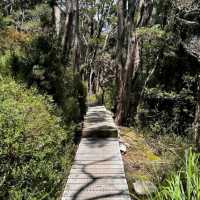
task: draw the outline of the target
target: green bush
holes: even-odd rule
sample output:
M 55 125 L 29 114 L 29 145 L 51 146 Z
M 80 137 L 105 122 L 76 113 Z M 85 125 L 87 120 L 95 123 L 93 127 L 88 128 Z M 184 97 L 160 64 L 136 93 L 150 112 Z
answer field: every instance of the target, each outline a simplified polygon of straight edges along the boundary
M 59 52 L 59 48 L 55 44 L 57 43 L 50 36 L 44 35 L 40 35 L 40 36 L 33 38 L 31 42 L 26 47 L 26 51 L 23 56 L 23 54 L 15 54 L 12 56 L 11 63 L 12 72 L 16 78 L 28 83 L 29 86 L 35 85 L 42 91 L 46 92 L 53 97 L 56 103 L 59 107 L 64 120 L 68 123 L 72 121 L 77 122 L 82 118 L 85 112 L 86 108 L 86 101 L 87 91 L 84 85 L 81 80 L 80 76 L 73 73 L 72 67 L 66 67 L 62 62 L 59 54 L 55 54 L 55 52 Z
M 82 82 L 81 78 L 79 74 L 76 74 L 74 78 L 75 92 L 79 105 L 80 115 L 81 119 L 83 119 L 83 117 L 86 113 L 87 108 L 86 104 L 87 94 L 87 88 L 83 81 Z
M 141 63 L 132 86 L 132 97 L 130 113 L 131 125 L 136 126 L 140 129 L 144 129 L 157 134 L 169 134 L 173 133 L 185 136 L 192 136 L 192 124 L 194 120 L 196 87 L 195 81 L 195 77 L 197 73 L 197 64 L 188 57 L 181 49 L 178 44 L 179 39 L 177 35 L 167 29 L 162 29 L 158 24 L 150 28 L 148 27 L 142 27 L 137 30 L 141 41 Z M 185 58 L 183 63 L 181 58 Z
M 0 181 L 0 199 L 9 199 L 18 200 L 24 199 L 29 200 L 52 199 L 56 199 L 61 186 L 62 181 L 66 174 L 71 162 L 71 157 L 73 149 L 73 144 L 71 143 L 73 135 L 73 127 L 61 127 L 61 119 L 56 114 L 52 99 L 47 96 L 38 94 L 36 89 L 31 89 L 27 90 L 24 86 L 17 83 L 10 78 L 1 78 L 0 83 Z
M 11 55 L 10 51 L 9 51 L 4 52 L 0 57 L 0 76 L 5 76 L 10 74 L 10 69 Z

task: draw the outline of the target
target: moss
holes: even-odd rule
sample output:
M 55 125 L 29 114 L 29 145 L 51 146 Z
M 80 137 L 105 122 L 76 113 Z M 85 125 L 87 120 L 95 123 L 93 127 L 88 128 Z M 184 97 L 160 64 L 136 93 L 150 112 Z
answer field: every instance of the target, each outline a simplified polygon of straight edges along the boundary
M 142 134 L 137 133 L 131 129 L 129 128 L 121 128 L 121 136 L 124 141 L 130 145 L 130 146 L 127 153 L 124 157 L 125 163 L 125 167 L 127 175 L 130 179 L 149 180 L 153 178 L 153 176 L 154 176 L 149 168 L 153 168 L 154 162 L 156 161 L 160 161 L 160 157 L 157 156 L 146 143 L 144 138 Z
M 145 36 L 149 36 L 158 38 L 162 38 L 166 37 L 166 35 L 167 33 L 162 29 L 158 26 L 154 26 L 152 27 L 142 27 L 137 29 L 137 31 L 138 35 L 143 37 Z
M 120 129 L 120 134 L 121 138 L 124 142 L 129 144 L 127 151 L 123 158 L 125 165 L 125 170 L 128 180 L 130 183 L 130 188 L 132 187 L 131 184 L 136 180 L 152 180 L 157 183 L 174 165 L 179 155 L 183 152 L 186 147 L 186 144 L 183 139 L 178 138 L 180 137 L 164 136 L 160 136 L 155 139 L 147 134 L 143 134 L 135 131 L 132 128 L 122 127 Z M 165 144 L 167 148 L 164 148 Z M 173 147 L 173 152 L 172 150 Z
M 147 158 L 151 161 L 155 161 L 160 160 L 160 157 L 156 156 L 155 154 L 150 151 L 147 151 L 146 154 Z

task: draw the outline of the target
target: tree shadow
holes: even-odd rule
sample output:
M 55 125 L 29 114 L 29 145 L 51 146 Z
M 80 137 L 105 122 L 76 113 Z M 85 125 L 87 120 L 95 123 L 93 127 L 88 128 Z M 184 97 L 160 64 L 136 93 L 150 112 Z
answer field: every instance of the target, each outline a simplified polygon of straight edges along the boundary
M 66 197 L 66 199 L 68 198 L 71 200 L 78 200 L 80 195 L 88 188 L 93 185 L 99 180 L 104 179 L 125 179 L 125 177 L 124 173 L 121 173 L 121 175 L 117 174 L 115 175 L 117 176 L 113 176 L 114 174 L 110 176 L 109 175 L 101 176 L 96 176 L 91 173 L 88 172 L 87 167 L 90 166 L 97 164 L 102 163 L 106 161 L 110 161 L 114 158 L 112 157 L 106 159 L 92 162 L 88 164 L 84 164 L 82 169 L 81 172 L 82 173 L 86 175 L 92 180 L 85 184 L 83 184 L 83 186 L 81 188 L 76 191 L 73 195 L 69 197 Z M 117 197 L 122 197 L 122 195 L 128 196 L 128 188 L 127 186 L 127 190 L 120 190 L 116 188 L 114 189 L 118 190 L 115 192 L 107 191 L 107 194 L 104 194 L 93 197 L 85 197 L 80 200 L 97 200 L 102 198 Z M 64 200 L 65 198 L 63 199 Z
M 85 154 L 81 152 L 77 154 L 79 156 L 75 158 L 75 166 L 78 168 L 71 168 L 74 169 L 80 169 L 79 175 L 80 174 L 84 174 L 85 179 L 87 179 L 86 183 L 81 183 L 81 184 L 75 181 L 78 185 L 80 184 L 80 188 L 75 189 L 70 192 L 72 192 L 71 196 L 63 196 L 63 200 L 95 200 L 114 197 L 124 197 L 124 199 L 129 199 L 128 196 L 128 187 L 127 185 L 127 189 L 121 189 L 118 187 L 113 186 L 113 190 L 106 190 L 101 194 L 97 194 L 91 197 L 91 196 L 86 197 L 88 196 L 87 195 L 83 197 L 81 195 L 100 180 L 105 180 L 110 181 L 109 185 L 111 184 L 112 186 L 112 183 L 116 179 L 122 180 L 121 179 L 125 180 L 125 175 L 123 170 L 122 161 L 122 159 L 117 155 L 121 153 L 119 152 L 113 152 L 113 156 L 108 154 L 103 156 L 109 156 L 106 158 L 99 159 L 95 161 L 89 158 L 85 160 L 80 157 Z M 87 155 L 91 153 L 92 156 L 92 150 L 94 150 L 94 148 L 101 148 L 105 146 L 109 146 L 110 145 L 110 141 L 117 141 L 117 139 L 115 138 L 109 138 L 105 139 L 101 138 L 84 138 L 81 140 L 82 144 L 87 146 L 86 156 Z M 115 164 L 120 166 L 116 168 L 120 170 L 112 172 L 106 173 L 106 169 L 105 165 L 109 166 L 113 165 L 113 160 Z M 105 169 L 105 173 L 103 174 L 99 174 L 96 172 L 92 172 L 89 170 L 98 168 L 100 167 L 95 167 L 93 168 L 94 165 L 98 165 L 102 166 L 102 169 Z M 67 194 L 70 190 L 70 188 L 66 191 Z M 75 183 L 69 183 L 70 186 Z M 76 177 L 72 178 L 70 179 L 76 179 L 74 178 Z M 111 161 L 110 163 L 108 162 Z
M 89 128 L 91 128 L 91 136 L 84 138 L 82 138 L 75 159 L 75 163 L 72 168 L 70 173 L 71 177 L 68 179 L 66 188 L 62 200 L 93 200 L 115 198 L 130 200 L 128 193 L 128 186 L 126 181 L 121 157 L 120 152 L 117 141 L 118 141 L 117 137 L 112 137 L 112 131 L 116 135 L 114 131 L 115 127 L 111 125 L 113 124 L 111 114 L 107 111 L 105 111 L 100 107 L 93 110 L 89 110 L 85 118 L 85 122 L 89 124 Z M 114 144 L 110 141 L 114 141 L 115 146 Z M 115 179 L 119 179 L 118 180 L 114 182 Z M 105 185 L 104 181 L 107 182 Z M 97 124 L 95 127 L 95 122 Z

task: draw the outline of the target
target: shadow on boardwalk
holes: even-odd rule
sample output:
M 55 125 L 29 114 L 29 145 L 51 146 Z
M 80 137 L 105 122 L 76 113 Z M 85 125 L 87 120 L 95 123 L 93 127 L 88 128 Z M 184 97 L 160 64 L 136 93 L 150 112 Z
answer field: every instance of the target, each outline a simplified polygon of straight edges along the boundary
M 128 193 L 128 186 L 125 177 L 123 164 L 119 148 L 118 131 L 110 112 L 106 110 L 104 106 L 97 106 L 89 109 L 84 122 L 84 126 L 82 134 L 85 137 L 81 139 L 76 155 L 74 164 L 70 172 L 65 190 L 63 195 L 62 200 L 125 200 L 130 200 Z
M 82 186 L 70 199 L 73 200 L 78 200 L 79 199 L 79 195 L 86 190 L 90 186 L 95 185 L 96 182 L 101 179 L 109 179 L 107 178 L 115 179 L 124 178 L 124 176 L 116 176 L 118 177 L 110 176 L 103 176 L 99 177 L 95 176 L 87 171 L 87 167 L 90 166 L 106 161 L 111 161 L 112 159 L 112 157 L 105 160 L 104 160 L 93 162 L 89 164 L 84 165 L 82 169 L 82 173 L 88 175 L 88 176 L 91 180 L 91 181 Z M 85 198 L 81 200 L 95 200 L 104 198 L 113 197 L 118 197 L 122 195 L 128 195 L 127 190 L 120 190 L 122 191 L 117 191 L 114 193 L 109 194 L 109 192 L 108 190 L 108 194 L 105 194 L 94 197 L 83 197 Z

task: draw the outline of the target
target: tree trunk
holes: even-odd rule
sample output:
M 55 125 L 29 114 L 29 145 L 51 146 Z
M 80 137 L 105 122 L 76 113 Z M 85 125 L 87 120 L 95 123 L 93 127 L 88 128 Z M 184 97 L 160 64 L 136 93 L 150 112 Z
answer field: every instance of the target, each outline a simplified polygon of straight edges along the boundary
M 74 28 L 74 42 L 73 63 L 74 72 L 79 72 L 80 70 L 80 44 L 79 27 L 79 0 L 74 0 L 75 13 Z
M 88 90 L 89 92 L 89 96 L 92 96 L 93 94 L 93 83 L 94 75 L 94 71 L 92 67 L 90 71 L 89 82 L 89 86 Z
M 139 48 L 139 39 L 136 32 L 134 32 L 130 42 L 130 46 L 128 51 L 126 67 L 125 66 L 126 71 L 125 84 L 125 90 L 126 92 L 124 97 L 125 99 L 125 107 L 124 120 L 128 120 L 128 117 L 130 110 L 131 95 L 132 81 L 134 79 L 139 66 L 140 57 Z
M 120 82 L 117 83 L 118 88 L 117 88 L 119 92 L 118 91 L 117 103 L 115 120 L 116 124 L 120 125 L 123 123 L 124 109 L 124 103 L 125 105 L 124 98 L 124 91 L 125 93 L 124 86 L 124 70 L 125 72 L 124 66 L 124 62 L 123 53 L 125 37 L 125 17 L 126 5 L 126 1 L 122 0 L 118 0 L 117 4 L 118 18 L 118 32 L 117 51 L 117 67 L 119 70 L 119 78 L 116 80 Z
M 151 18 L 153 9 L 153 0 L 142 0 L 140 4 L 140 12 L 139 16 L 138 27 L 147 26 Z
M 200 151 L 200 76 L 198 73 L 196 80 L 197 78 L 197 89 L 196 100 L 196 104 L 195 117 L 193 125 L 194 135 L 194 137 L 196 145 L 198 151 Z
M 53 11 L 52 15 L 54 27 L 55 31 L 57 36 L 59 37 L 61 25 L 61 11 L 59 7 L 58 8 L 58 4 L 57 0 L 53 0 L 52 11 Z
M 56 35 L 59 37 L 60 33 L 61 24 L 60 19 L 61 21 L 61 11 L 59 7 L 58 8 L 58 4 L 56 1 L 55 4 L 53 6 L 53 16 L 55 28 Z
M 125 26 L 122 21 L 124 16 L 124 13 L 122 16 L 122 12 L 127 12 L 123 9 L 125 9 L 125 5 L 120 5 L 120 3 L 118 7 L 119 13 L 118 17 L 119 19 L 119 25 L 118 36 L 119 34 L 118 43 L 118 62 L 120 71 L 119 86 L 118 102 L 117 103 L 116 116 L 115 121 L 118 125 L 122 125 L 126 120 L 127 115 L 129 107 L 130 93 L 132 78 L 132 77 L 134 66 L 136 56 L 139 55 L 136 51 L 138 50 L 138 43 L 136 34 L 132 34 L 134 26 L 134 19 L 135 9 L 138 2 L 137 0 L 133 1 L 129 0 L 128 3 L 128 10 L 127 29 L 128 42 L 129 40 L 127 56 L 126 60 L 126 64 L 124 64 L 123 57 L 123 51 L 122 53 L 125 37 L 125 30 Z M 121 28 L 123 24 L 123 34 Z
M 75 16 L 73 0 L 66 0 L 66 16 L 64 28 L 64 31 L 61 44 L 62 48 L 63 59 L 68 59 L 69 53 L 71 49 L 73 34 L 73 21 Z
M 58 6 L 54 6 L 55 20 L 55 28 L 57 36 L 59 36 L 60 32 L 60 28 L 62 27 L 60 27 L 61 13 L 60 8 Z
M 139 39 L 135 30 L 134 29 L 134 18 L 136 7 L 138 4 L 137 0 L 133 1 L 129 0 L 128 5 L 129 6 L 128 11 L 128 17 L 126 21 L 127 23 L 127 31 L 126 35 L 128 35 L 128 49 L 126 61 L 126 66 L 123 65 L 122 53 L 123 47 L 121 43 L 123 36 L 124 41 L 124 34 L 122 34 L 122 19 L 124 22 L 125 11 L 121 8 L 125 8 L 125 4 L 122 4 L 127 2 L 120 0 L 118 2 L 118 18 L 119 22 L 118 33 L 119 37 L 118 40 L 118 53 L 119 51 L 117 61 L 118 62 L 120 71 L 119 92 L 117 105 L 115 122 L 119 125 L 123 125 L 123 123 L 127 121 L 128 116 L 130 109 L 130 102 L 132 82 L 135 76 L 138 69 L 140 57 L 139 50 Z M 144 26 L 148 24 L 151 17 L 152 12 L 153 8 L 153 4 L 152 0 L 144 0 L 140 2 L 139 22 L 138 23 L 139 26 Z M 125 30 L 123 27 L 123 31 Z

